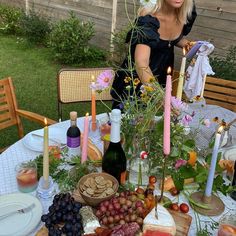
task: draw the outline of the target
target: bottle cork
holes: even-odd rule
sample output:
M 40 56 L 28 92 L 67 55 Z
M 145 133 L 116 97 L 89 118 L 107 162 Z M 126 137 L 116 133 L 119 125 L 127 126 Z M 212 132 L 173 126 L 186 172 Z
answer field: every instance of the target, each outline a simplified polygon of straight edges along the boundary
M 70 111 L 70 120 L 74 120 L 74 122 L 77 118 L 77 112 L 76 111 L 72 111 L 71 113 Z

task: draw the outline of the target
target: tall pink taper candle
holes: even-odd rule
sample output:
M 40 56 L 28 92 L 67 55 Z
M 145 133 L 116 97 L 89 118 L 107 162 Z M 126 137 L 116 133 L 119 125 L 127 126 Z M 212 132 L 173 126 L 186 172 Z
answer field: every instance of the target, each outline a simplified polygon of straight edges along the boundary
M 84 163 L 87 159 L 88 142 L 89 124 L 89 113 L 86 113 L 86 115 L 84 119 L 84 125 L 83 140 L 82 150 L 81 163 Z
M 92 95 L 91 99 L 92 107 L 91 111 L 92 115 L 92 131 L 95 131 L 97 127 L 96 126 L 96 94 L 95 96 L 96 92 L 94 88 L 95 84 L 94 75 L 92 75 L 92 93 L 91 97 Z
M 171 73 L 171 69 L 169 66 L 167 73 L 168 73 L 166 81 L 165 97 L 164 110 L 164 126 L 163 143 L 163 152 L 165 156 L 169 155 L 170 153 L 170 127 L 171 109 L 171 88 L 172 82 L 171 80 L 172 78 L 170 74 Z

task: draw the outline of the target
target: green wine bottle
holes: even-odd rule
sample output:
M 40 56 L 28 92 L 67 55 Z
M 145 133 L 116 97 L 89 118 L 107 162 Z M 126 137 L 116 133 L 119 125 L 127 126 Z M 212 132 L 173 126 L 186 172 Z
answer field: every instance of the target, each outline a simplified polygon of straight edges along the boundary
M 118 109 L 113 109 L 111 113 L 111 126 L 110 143 L 107 150 L 104 155 L 103 157 L 102 164 L 102 170 L 107 173 L 113 176 L 117 179 L 120 184 L 125 184 L 126 176 L 126 157 L 123 149 L 121 144 L 120 131 L 121 115 L 121 111 Z

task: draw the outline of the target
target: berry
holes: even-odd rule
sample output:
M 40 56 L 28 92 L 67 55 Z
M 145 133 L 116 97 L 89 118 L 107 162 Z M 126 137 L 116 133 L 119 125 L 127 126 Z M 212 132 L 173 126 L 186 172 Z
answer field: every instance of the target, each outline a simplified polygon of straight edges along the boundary
M 180 206 L 180 211 L 184 213 L 188 213 L 189 211 L 189 207 L 186 203 L 182 203 Z

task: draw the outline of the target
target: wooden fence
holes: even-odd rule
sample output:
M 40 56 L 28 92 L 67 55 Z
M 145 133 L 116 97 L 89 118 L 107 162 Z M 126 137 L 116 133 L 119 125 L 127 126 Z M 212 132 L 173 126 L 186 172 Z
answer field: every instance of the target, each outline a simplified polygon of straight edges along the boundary
M 92 41 L 95 45 L 109 50 L 111 44 L 112 32 L 117 32 L 127 25 L 128 21 L 135 19 L 135 13 L 138 7 L 138 0 L 134 5 L 134 0 L 54 0 L 0 0 L 0 3 L 4 3 L 10 5 L 25 8 L 28 1 L 28 8 L 31 9 L 33 8 L 38 11 L 51 17 L 52 20 L 56 20 L 66 18 L 69 12 L 73 11 L 83 20 L 89 20 L 95 22 L 95 29 L 96 33 Z M 217 0 L 211 1 L 199 0 L 195 0 L 197 8 L 198 16 L 191 33 L 189 34 L 188 38 L 195 40 L 206 40 L 212 42 L 215 47 L 214 55 L 217 55 L 223 57 L 227 52 L 230 46 L 236 45 L 236 0 Z M 180 54 L 181 56 L 181 51 L 177 49 L 177 56 L 176 60 L 178 65 Z M 127 11 L 128 12 L 129 19 L 127 17 Z

